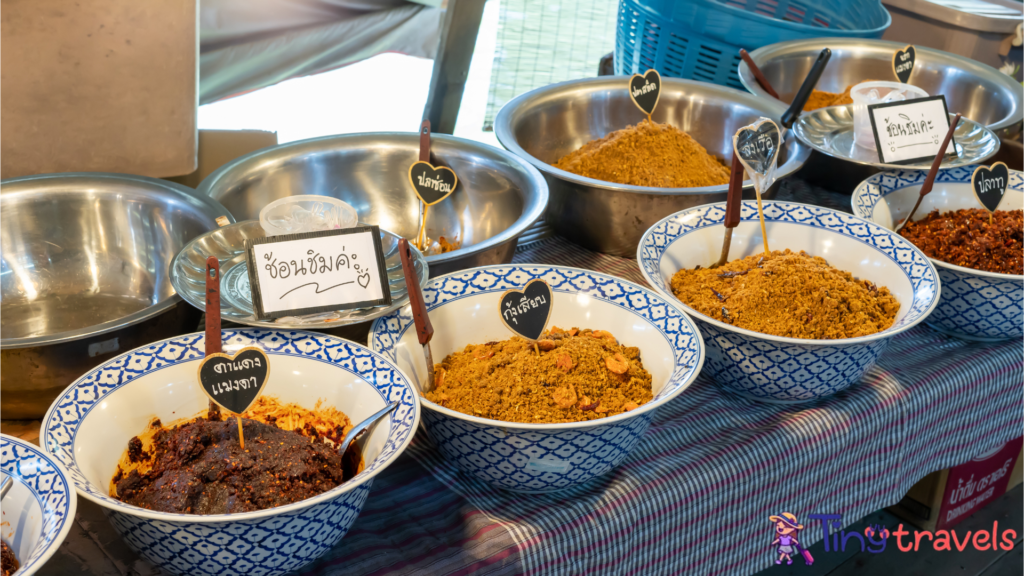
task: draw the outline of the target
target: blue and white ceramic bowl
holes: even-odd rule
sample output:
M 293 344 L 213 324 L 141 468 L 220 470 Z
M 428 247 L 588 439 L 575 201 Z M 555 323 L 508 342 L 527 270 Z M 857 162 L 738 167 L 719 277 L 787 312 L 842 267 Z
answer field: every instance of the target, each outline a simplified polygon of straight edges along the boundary
M 205 348 L 203 334 L 192 334 L 161 341 L 116 357 L 78 379 L 53 402 L 42 423 L 41 442 L 46 451 L 67 467 L 78 494 L 103 506 L 113 525 L 131 546 L 152 563 L 172 573 L 184 575 L 278 575 L 297 569 L 319 558 L 343 537 L 361 510 L 375 476 L 396 460 L 410 442 L 419 420 L 419 401 L 407 377 L 390 361 L 360 345 L 331 336 L 310 332 L 245 329 L 223 331 L 223 352 L 231 354 L 246 346 L 259 346 L 270 356 L 271 368 L 264 394 L 312 408 L 318 398 L 346 413 L 355 424 L 394 401 L 401 405 L 377 427 L 365 446 L 365 470 L 351 480 L 323 494 L 296 503 L 262 511 L 225 515 L 191 515 L 156 512 L 125 504 L 107 495 L 109 483 L 129 439 L 144 430 L 154 416 L 168 424 L 204 411 L 209 404 L 197 381 L 197 369 Z
M 7 435 L 0 435 L 0 469 L 3 473 L 3 478 L 11 477 L 14 483 L 2 504 L 2 523 L 0 527 L 0 538 L 11 547 L 20 565 L 17 576 L 28 576 L 35 573 L 57 550 L 71 528 L 77 507 L 77 496 L 66 469 L 46 454 L 37 446 Z
M 500 298 L 507 289 L 521 289 L 528 281 L 542 277 L 553 289 L 552 312 L 548 326 L 573 327 L 609 330 L 624 345 L 639 347 L 644 367 L 652 374 L 654 399 L 630 412 L 588 422 L 549 424 L 521 424 L 474 417 L 441 406 L 421 398 L 426 430 L 444 457 L 464 471 L 499 488 L 523 492 L 551 492 L 579 485 L 612 470 L 628 456 L 646 431 L 656 409 L 684 391 L 699 373 L 704 361 L 704 344 L 692 321 L 673 304 L 649 290 L 614 277 L 574 268 L 539 265 L 502 265 L 472 269 L 431 279 L 423 293 L 435 333 L 430 345 L 435 363 L 470 344 L 509 339 L 513 335 L 501 322 L 498 311 Z M 427 377 L 425 355 L 417 339 L 409 306 L 374 321 L 370 336 L 370 347 L 391 359 L 420 383 Z
M 927 324 L 939 331 L 969 340 L 994 341 L 1021 338 L 1024 334 L 1024 276 L 980 271 L 932 259 L 941 280 L 941 298 L 935 310 L 927 319 Z M 902 170 L 881 172 L 870 177 L 858 186 L 851 197 L 854 214 L 890 230 L 905 218 L 917 200 L 926 172 Z M 937 174 L 932 191 L 924 197 L 915 215 L 915 220 L 923 218 L 934 209 L 943 212 L 982 207 L 974 195 L 971 182 L 974 166 L 942 170 Z M 1024 209 L 1024 173 L 1010 170 L 1008 188 L 997 210 Z
M 916 325 L 931 313 L 938 300 L 939 281 L 934 267 L 919 250 L 893 232 L 854 216 L 819 207 L 796 203 L 764 202 L 764 212 L 770 250 L 802 250 L 825 259 L 835 267 L 889 289 L 902 306 L 892 327 L 872 335 L 850 339 L 814 340 L 774 336 L 732 326 L 680 304 L 698 323 L 708 348 L 708 371 L 718 383 L 751 397 L 768 402 L 804 402 L 831 395 L 859 380 L 885 349 L 891 337 Z M 645 279 L 659 292 L 678 303 L 671 289 L 671 278 L 679 269 L 710 265 L 719 259 L 723 242 L 725 203 L 716 203 L 685 210 L 663 219 L 644 234 L 636 256 Z M 756 202 L 742 202 L 741 222 L 733 231 L 730 260 L 764 252 Z

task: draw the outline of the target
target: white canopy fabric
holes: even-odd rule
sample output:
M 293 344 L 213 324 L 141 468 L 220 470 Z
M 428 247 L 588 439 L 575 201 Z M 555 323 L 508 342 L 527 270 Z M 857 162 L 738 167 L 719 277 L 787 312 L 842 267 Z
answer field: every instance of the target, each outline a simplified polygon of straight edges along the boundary
M 438 44 L 444 10 L 404 0 L 200 0 L 200 86 L 199 103 L 204 104 L 294 78 L 318 73 L 357 62 L 383 52 L 395 52 L 432 59 Z

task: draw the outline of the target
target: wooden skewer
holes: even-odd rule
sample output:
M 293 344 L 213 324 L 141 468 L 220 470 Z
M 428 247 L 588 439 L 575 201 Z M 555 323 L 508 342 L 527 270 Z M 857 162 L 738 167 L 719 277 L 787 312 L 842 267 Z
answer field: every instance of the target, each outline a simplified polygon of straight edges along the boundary
M 245 448 L 244 441 L 244 437 L 242 423 L 241 415 L 237 415 L 237 419 L 239 435 L 241 449 L 244 450 Z
M 961 114 L 957 113 L 954 119 L 951 123 L 938 152 L 934 160 L 922 186 L 917 200 L 913 208 L 907 217 L 900 226 L 896 228 L 897 232 L 910 222 L 916 211 L 919 207 L 924 196 L 932 190 L 934 182 L 947 149 L 957 126 L 961 118 Z
M 421 124 L 420 133 L 419 161 L 430 163 L 430 152 L 431 142 L 430 138 L 431 130 L 431 124 L 429 119 L 425 119 Z M 418 249 L 425 251 L 426 234 L 425 230 L 426 224 L 428 206 L 423 204 L 420 230 L 417 235 L 415 243 Z
M 759 85 L 774 98 L 781 100 L 777 92 L 773 88 L 757 65 L 754 62 L 746 50 L 740 48 L 739 52 L 742 59 L 749 67 Z
M 730 249 L 733 229 L 737 226 L 740 221 L 742 194 L 742 185 L 744 170 L 738 156 L 734 153 L 732 161 L 725 216 L 723 222 L 725 229 L 722 251 L 719 260 L 710 268 L 714 269 L 727 263 Z

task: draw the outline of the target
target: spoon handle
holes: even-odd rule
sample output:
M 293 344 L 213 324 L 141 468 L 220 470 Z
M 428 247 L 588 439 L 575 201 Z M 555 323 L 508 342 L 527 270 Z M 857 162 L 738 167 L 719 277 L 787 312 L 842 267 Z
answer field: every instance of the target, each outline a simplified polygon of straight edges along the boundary
M 759 85 L 775 99 L 780 99 L 779 95 L 773 88 L 757 65 L 754 62 L 746 50 L 741 48 L 739 52 L 742 59 L 749 67 Z
M 13 479 L 8 475 L 3 481 L 2 486 L 0 489 L 0 501 L 4 498 L 13 486 Z
M 784 128 L 790 129 L 803 110 L 803 108 L 819 80 L 831 56 L 831 52 L 829 48 L 824 48 L 802 84 L 790 106 L 781 118 L 781 123 Z
M 950 125 L 938 153 L 934 159 L 930 169 L 922 186 L 920 193 L 922 197 L 931 191 L 941 164 L 946 155 L 946 150 L 952 138 L 956 128 L 961 118 L 961 114 L 957 113 Z

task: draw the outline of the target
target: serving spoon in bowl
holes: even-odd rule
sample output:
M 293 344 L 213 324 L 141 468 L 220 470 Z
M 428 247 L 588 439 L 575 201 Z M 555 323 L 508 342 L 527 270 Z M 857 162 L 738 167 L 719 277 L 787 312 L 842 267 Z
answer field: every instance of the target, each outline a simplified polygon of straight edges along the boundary
M 352 428 L 345 436 L 341 443 L 339 450 L 342 456 L 343 481 L 349 480 L 357 474 L 362 457 L 366 441 L 371 435 L 376 426 L 389 414 L 399 406 L 399 402 L 393 402 Z

